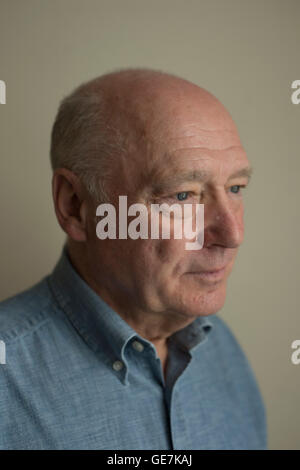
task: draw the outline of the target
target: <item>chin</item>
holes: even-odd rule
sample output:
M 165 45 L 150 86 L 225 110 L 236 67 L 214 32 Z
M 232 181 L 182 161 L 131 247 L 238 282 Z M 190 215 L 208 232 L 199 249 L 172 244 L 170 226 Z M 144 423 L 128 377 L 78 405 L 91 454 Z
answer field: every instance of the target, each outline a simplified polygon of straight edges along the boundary
M 216 314 L 223 307 L 226 299 L 226 282 L 220 286 L 212 287 L 208 289 L 201 292 L 193 290 L 185 293 L 183 300 L 183 304 L 186 315 L 193 317 Z

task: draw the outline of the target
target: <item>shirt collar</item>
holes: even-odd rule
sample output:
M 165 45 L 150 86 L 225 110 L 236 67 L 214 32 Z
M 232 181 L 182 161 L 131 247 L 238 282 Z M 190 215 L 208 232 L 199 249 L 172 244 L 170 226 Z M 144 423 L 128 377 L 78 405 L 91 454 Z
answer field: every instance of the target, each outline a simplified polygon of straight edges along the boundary
M 122 361 L 126 367 L 124 371 L 126 381 L 126 371 L 128 365 L 124 356 L 124 352 L 127 345 L 134 338 L 151 347 L 155 351 L 153 344 L 138 335 L 136 331 L 126 322 L 107 304 L 100 297 L 81 277 L 72 265 L 65 245 L 61 256 L 49 278 L 50 287 L 56 299 L 74 327 L 84 340 L 95 352 L 104 351 L 110 367 L 117 360 Z M 177 343 L 180 348 L 193 354 L 195 350 L 206 338 L 213 325 L 205 316 L 200 316 L 193 322 L 181 330 L 172 335 L 171 340 Z

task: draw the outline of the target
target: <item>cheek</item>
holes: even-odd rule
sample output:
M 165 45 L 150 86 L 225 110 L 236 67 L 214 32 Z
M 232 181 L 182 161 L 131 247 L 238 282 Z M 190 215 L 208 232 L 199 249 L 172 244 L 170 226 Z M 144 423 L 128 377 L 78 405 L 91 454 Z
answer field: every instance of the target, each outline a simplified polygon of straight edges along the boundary
M 170 241 L 164 240 L 160 240 L 155 247 L 155 254 L 156 258 L 160 261 L 161 264 L 169 264 L 171 261 L 173 257 L 173 250 L 170 249 Z
M 244 211 L 243 207 L 242 207 L 239 214 L 238 215 L 238 225 L 240 236 L 240 237 L 242 243 L 244 236 Z
M 155 254 L 158 261 L 164 267 L 169 269 L 173 269 L 183 258 L 186 252 L 185 247 L 185 240 L 159 240 L 155 248 Z
M 185 252 L 184 247 L 184 241 L 180 240 L 148 240 L 139 255 L 141 262 L 140 268 L 145 270 L 145 274 L 152 278 L 153 282 L 156 283 L 156 281 L 168 283 L 177 276 L 180 271 Z

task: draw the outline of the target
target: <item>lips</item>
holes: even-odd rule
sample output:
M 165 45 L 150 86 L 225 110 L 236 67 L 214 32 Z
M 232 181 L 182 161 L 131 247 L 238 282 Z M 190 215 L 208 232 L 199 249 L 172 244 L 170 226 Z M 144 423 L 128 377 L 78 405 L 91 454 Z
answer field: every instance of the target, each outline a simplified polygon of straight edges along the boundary
M 217 281 L 222 279 L 225 273 L 227 265 L 222 268 L 199 271 L 195 271 L 187 273 L 188 274 L 196 276 L 198 278 L 209 281 Z
M 199 271 L 200 273 L 204 272 L 202 273 L 213 273 L 218 272 L 224 270 L 225 270 L 226 266 L 226 265 L 220 268 L 211 268 L 207 270 Z

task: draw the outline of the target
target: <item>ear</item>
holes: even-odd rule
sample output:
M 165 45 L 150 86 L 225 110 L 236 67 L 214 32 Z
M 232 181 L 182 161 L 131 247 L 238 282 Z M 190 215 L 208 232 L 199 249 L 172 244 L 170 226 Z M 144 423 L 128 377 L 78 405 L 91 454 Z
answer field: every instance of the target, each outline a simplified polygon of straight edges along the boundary
M 86 193 L 78 177 L 71 171 L 65 168 L 59 168 L 54 171 L 52 182 L 52 192 L 56 216 L 61 227 L 73 241 L 87 241 L 87 232 L 88 214 L 87 210 L 88 202 Z

